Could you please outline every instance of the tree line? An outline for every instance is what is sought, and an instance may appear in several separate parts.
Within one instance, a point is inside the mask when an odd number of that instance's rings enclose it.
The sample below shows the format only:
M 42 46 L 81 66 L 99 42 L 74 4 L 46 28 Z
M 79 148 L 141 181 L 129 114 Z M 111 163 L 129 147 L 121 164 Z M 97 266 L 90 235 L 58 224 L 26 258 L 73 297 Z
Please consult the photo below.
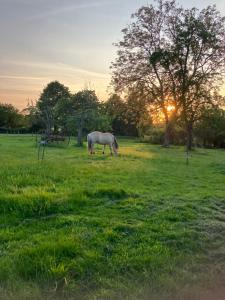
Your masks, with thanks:
M 143 141 L 159 144 L 164 143 L 165 135 L 165 126 L 161 119 L 160 113 L 158 122 L 156 111 L 151 108 L 148 100 L 140 95 L 140 91 L 131 91 L 123 98 L 117 94 L 112 94 L 107 101 L 102 102 L 96 96 L 95 91 L 86 89 L 73 94 L 64 85 L 57 81 L 52 81 L 44 89 L 36 103 L 29 103 L 25 109 L 21 112 L 10 104 L 0 104 L 0 132 L 5 133 L 9 132 L 14 133 L 42 133 L 53 134 L 62 133 L 68 135 L 76 135 L 78 145 L 82 145 L 84 136 L 89 132 L 93 130 L 110 131 L 117 135 L 138 137 Z M 225 112 L 218 104 L 202 109 L 198 119 L 195 123 L 194 130 L 194 135 L 198 144 L 202 146 L 219 147 L 225 147 Z M 172 119 L 174 112 L 173 110 L 167 113 L 171 122 L 170 135 L 170 142 L 174 144 L 185 144 L 185 130 L 183 126 L 183 122 L 181 118 Z
M 84 136 L 89 132 L 93 130 L 110 131 L 118 135 L 133 136 L 139 136 L 143 134 L 146 128 L 151 128 L 152 122 L 150 115 L 147 110 L 147 104 L 142 100 L 136 99 L 134 93 L 123 99 L 117 94 L 111 95 L 107 101 L 100 101 L 96 95 L 94 90 L 85 89 L 73 94 L 70 92 L 68 87 L 57 81 L 52 81 L 43 90 L 38 100 L 34 103 L 29 103 L 25 109 L 20 112 L 10 104 L 0 104 L 0 132 L 13 132 L 17 131 L 24 132 L 35 132 L 44 133 L 48 135 L 60 133 L 68 135 L 77 135 L 77 145 L 82 145 Z

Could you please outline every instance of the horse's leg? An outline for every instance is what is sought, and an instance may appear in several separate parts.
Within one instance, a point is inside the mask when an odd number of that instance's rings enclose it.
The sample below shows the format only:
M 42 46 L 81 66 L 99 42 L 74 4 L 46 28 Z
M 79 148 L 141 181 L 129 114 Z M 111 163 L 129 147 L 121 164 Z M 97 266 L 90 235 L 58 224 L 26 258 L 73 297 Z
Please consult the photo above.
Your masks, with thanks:
M 104 143 L 103 150 L 103 154 L 105 154 L 105 149 L 106 145 Z
M 109 145 L 111 156 L 113 155 L 112 150 L 112 144 L 109 144 Z
M 92 155 L 92 144 L 93 143 L 89 144 L 89 154 Z
M 91 154 L 95 154 L 94 149 L 94 143 L 92 143 L 91 148 Z

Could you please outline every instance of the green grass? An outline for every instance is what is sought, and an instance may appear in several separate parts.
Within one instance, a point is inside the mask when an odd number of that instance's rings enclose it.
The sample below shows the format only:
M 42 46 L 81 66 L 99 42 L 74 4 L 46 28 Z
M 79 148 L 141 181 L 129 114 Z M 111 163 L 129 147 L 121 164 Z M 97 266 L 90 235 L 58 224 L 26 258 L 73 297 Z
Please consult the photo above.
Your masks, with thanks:
M 0 135 L 0 299 L 158 299 L 163 299 L 171 296 L 175 299 L 180 299 L 196 288 L 210 287 L 225 279 L 225 234 L 225 152 L 221 150 L 207 150 L 199 149 L 193 152 L 188 167 L 185 163 L 185 156 L 183 148 L 173 147 L 169 149 L 136 142 L 130 139 L 119 139 L 120 153 L 119 157 L 103 156 L 99 146 L 96 156 L 89 156 L 85 147 L 80 149 L 72 144 L 68 147 L 47 147 L 44 161 L 37 161 L 37 151 L 34 138 L 26 136 L 6 136 Z M 55 291 L 55 283 L 59 286 L 64 276 L 68 283 Z

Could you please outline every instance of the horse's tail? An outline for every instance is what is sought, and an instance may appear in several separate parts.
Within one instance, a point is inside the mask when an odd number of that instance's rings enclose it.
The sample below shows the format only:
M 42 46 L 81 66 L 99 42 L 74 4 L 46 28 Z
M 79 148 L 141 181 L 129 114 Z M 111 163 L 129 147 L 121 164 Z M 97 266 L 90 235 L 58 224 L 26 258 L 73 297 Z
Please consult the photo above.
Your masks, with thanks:
M 118 143 L 114 135 L 114 141 L 115 149 L 118 149 L 119 147 Z
M 88 134 L 87 138 L 88 146 L 88 151 L 91 151 L 92 147 L 92 142 L 90 137 Z

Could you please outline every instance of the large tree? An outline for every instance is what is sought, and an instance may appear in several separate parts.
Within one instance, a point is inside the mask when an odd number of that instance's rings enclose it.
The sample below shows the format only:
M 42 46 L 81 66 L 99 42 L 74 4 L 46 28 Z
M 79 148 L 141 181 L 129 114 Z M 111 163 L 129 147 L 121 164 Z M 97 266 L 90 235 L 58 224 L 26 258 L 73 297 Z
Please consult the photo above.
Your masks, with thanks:
M 64 114 L 64 112 L 59 108 L 63 107 L 63 108 L 67 105 L 65 104 L 70 102 L 71 95 L 68 88 L 62 84 L 57 81 L 53 81 L 48 84 L 44 89 L 37 103 L 37 108 L 39 109 L 40 113 L 41 116 L 45 124 L 46 129 L 46 133 L 49 134 L 53 131 L 56 131 L 58 126 L 62 123 L 59 122 L 63 119 L 61 117 L 61 113 Z
M 167 70 L 165 70 L 166 60 L 163 66 L 161 63 L 163 56 L 161 49 L 166 49 L 168 46 L 165 37 L 165 33 L 167 29 L 167 17 L 173 15 L 175 9 L 174 2 L 167 2 L 163 4 L 161 0 L 156 8 L 152 5 L 142 7 L 131 17 L 135 20 L 128 27 L 122 30 L 123 38 L 120 42 L 116 44 L 119 49 L 116 61 L 112 64 L 113 74 L 113 84 L 116 90 L 121 91 L 127 90 L 135 88 L 140 90 L 149 102 L 149 103 L 154 105 L 157 110 L 159 107 L 164 116 L 165 120 L 166 128 L 164 144 L 169 146 L 169 136 L 170 122 L 167 109 L 168 103 L 174 102 L 174 106 L 176 106 L 174 99 L 176 96 L 176 86 L 174 85 L 173 97 L 171 97 L 172 90 L 170 84 L 170 77 Z M 176 107 L 174 114 L 177 112 L 178 108 Z
M 137 13 L 133 15 L 134 21 L 128 27 L 123 30 L 123 38 L 121 42 L 117 44 L 119 48 L 117 59 L 112 65 L 113 71 L 113 83 L 117 90 L 124 90 L 135 85 L 141 89 L 143 93 L 156 108 L 160 108 L 165 118 L 166 125 L 165 144 L 169 144 L 169 136 L 171 125 L 176 117 L 178 112 L 183 118 L 187 135 L 187 146 L 190 150 L 192 143 L 192 136 L 193 124 L 199 111 L 205 104 L 212 102 L 210 96 L 218 85 L 224 70 L 225 50 L 225 41 L 224 37 L 225 27 L 225 20 L 214 7 L 208 7 L 199 12 L 196 8 L 184 10 L 173 2 L 159 0 L 157 6 L 151 5 L 140 8 Z M 173 105 L 174 109 L 169 119 L 168 109 L 168 105 Z
M 210 105 L 214 104 L 215 100 L 214 94 L 218 90 L 219 86 L 223 81 L 225 69 L 225 18 L 222 18 L 220 14 L 213 5 L 206 8 L 200 11 L 195 8 L 187 10 L 177 10 L 176 16 L 172 20 L 168 19 L 168 36 L 171 42 L 170 51 L 167 56 L 168 64 L 168 69 L 173 74 L 173 78 L 177 88 L 177 100 L 178 104 L 181 109 L 181 115 L 184 121 L 187 137 L 187 148 L 192 149 L 193 130 L 194 124 L 202 110 Z

